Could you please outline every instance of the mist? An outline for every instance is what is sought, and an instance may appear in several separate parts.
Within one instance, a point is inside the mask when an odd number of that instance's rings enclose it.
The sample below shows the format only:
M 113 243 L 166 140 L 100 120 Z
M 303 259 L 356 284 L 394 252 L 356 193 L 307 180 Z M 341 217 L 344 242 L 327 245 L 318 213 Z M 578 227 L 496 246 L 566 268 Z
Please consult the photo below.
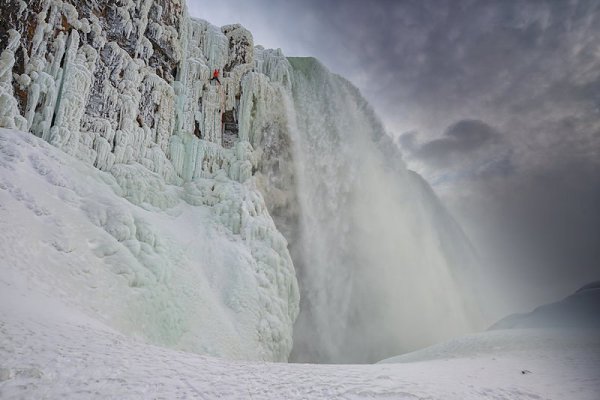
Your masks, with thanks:
M 297 189 L 301 211 L 299 241 L 290 245 L 301 288 L 301 311 L 295 326 L 292 361 L 340 363 L 371 362 L 429 345 L 474 329 L 478 320 L 466 279 L 474 270 L 475 256 L 465 236 L 439 202 L 425 181 L 406 167 L 373 111 L 354 86 L 344 79 L 332 74 L 313 58 L 292 58 L 294 77 L 293 99 L 295 122 L 291 128 L 299 177 Z

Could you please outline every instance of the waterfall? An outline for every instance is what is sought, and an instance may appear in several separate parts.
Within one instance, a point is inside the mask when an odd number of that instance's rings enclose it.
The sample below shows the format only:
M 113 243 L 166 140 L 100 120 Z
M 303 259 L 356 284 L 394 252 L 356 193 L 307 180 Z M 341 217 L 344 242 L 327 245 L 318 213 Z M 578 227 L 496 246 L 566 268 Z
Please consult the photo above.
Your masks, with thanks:
M 294 76 L 292 100 L 287 104 L 297 172 L 296 187 L 300 209 L 298 242 L 290 245 L 301 288 L 301 311 L 295 326 L 292 362 L 369 362 L 417 348 L 467 331 L 471 325 L 458 277 L 473 264 L 468 241 L 443 209 L 434 194 L 420 177 L 406 168 L 396 148 L 369 105 L 348 81 L 331 73 L 313 58 L 290 58 Z

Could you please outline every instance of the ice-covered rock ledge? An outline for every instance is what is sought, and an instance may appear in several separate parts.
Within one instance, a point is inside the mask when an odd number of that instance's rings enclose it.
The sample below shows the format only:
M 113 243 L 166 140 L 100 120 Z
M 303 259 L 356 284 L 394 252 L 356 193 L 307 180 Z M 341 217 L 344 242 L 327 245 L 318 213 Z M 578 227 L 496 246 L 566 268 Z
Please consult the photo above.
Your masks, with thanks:
M 101 1 L 10 0 L 0 3 L 0 127 L 29 132 L 81 161 L 76 162 L 37 140 L 2 130 L 3 196 L 22 197 L 28 181 L 13 180 L 20 174 L 35 176 L 49 192 L 40 194 L 48 214 L 58 218 L 62 207 L 74 207 L 78 217 L 61 219 L 56 228 L 96 255 L 98 274 L 119 288 L 108 311 L 91 307 L 121 328 L 131 330 L 156 342 L 225 356 L 285 361 L 291 349 L 292 326 L 298 312 L 298 288 L 287 244 L 270 217 L 260 188 L 269 185 L 273 156 L 289 157 L 284 148 L 269 145 L 280 142 L 286 126 L 281 100 L 290 86 L 289 63 L 278 51 L 255 49 L 251 34 L 238 24 L 220 28 L 188 16 L 184 0 Z M 44 264 L 47 271 L 68 271 L 67 276 L 85 274 L 87 259 L 57 238 L 62 261 L 49 257 Z M 31 230 L 53 234 L 43 229 L 47 215 L 32 205 Z M 83 243 L 90 232 L 103 232 L 104 241 Z M 208 81 L 214 69 L 221 70 L 220 84 Z M 65 294 L 80 290 L 66 278 Z M 167 243 L 170 229 L 175 237 L 188 229 L 188 235 Z M 285 205 L 287 197 L 265 194 Z M 15 257 L 4 260 L 11 265 L 20 265 Z M 224 308 L 217 313 L 207 301 Z M 52 193 L 63 201 L 54 202 Z M 15 218 L 13 227 L 23 223 Z M 124 303 L 127 310 L 117 310 Z
M 222 170 L 231 179 L 244 183 L 260 166 L 260 147 L 266 137 L 287 121 L 281 121 L 281 91 L 290 87 L 290 65 L 280 52 L 260 49 L 255 53 L 251 33 L 239 25 L 231 25 L 220 28 L 188 16 L 183 0 L 151 1 L 78 1 L 40 0 L 29 2 L 9 0 L 0 6 L 3 17 L 0 33 L 0 126 L 28 131 L 99 169 L 110 171 L 114 165 L 135 162 L 160 175 L 169 183 L 179 183 L 201 177 L 212 177 Z M 215 68 L 221 71 L 220 83 L 209 81 Z

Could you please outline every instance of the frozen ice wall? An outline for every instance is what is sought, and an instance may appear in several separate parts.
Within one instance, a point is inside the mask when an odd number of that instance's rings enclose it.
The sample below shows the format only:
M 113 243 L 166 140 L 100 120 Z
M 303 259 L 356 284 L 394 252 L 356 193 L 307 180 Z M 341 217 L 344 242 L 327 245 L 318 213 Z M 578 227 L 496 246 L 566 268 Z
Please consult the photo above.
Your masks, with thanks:
M 461 231 L 446 213 L 429 187 L 418 175 L 406 169 L 399 154 L 371 109 L 355 87 L 342 78 L 330 73 L 316 60 L 309 58 L 290 58 L 294 73 L 293 98 L 296 121 L 291 133 L 297 141 L 295 155 L 298 167 L 298 192 L 300 208 L 300 239 L 292 253 L 301 285 L 301 312 L 296 324 L 293 360 L 300 361 L 344 362 L 366 362 L 426 345 L 469 329 L 469 318 L 465 310 L 464 291 L 460 284 L 460 276 L 472 266 L 473 257 L 468 242 Z
M 225 304 L 225 319 L 231 323 L 224 334 L 244 344 L 227 344 L 216 335 L 207 335 L 215 324 L 192 306 L 182 318 L 193 327 L 185 336 L 190 349 L 208 348 L 215 355 L 270 360 L 286 360 L 292 345 L 292 327 L 298 312 L 298 287 L 286 240 L 276 227 L 266 207 L 265 198 L 272 204 L 278 193 L 259 190 L 270 185 L 271 178 L 260 173 L 269 170 L 275 153 L 268 145 L 287 127 L 282 99 L 291 84 L 287 62 L 280 52 L 255 50 L 252 35 L 240 25 L 228 25 L 220 28 L 188 16 L 184 0 L 63 1 L 59 0 L 8 0 L 0 3 L 0 127 L 30 132 L 88 165 L 109 173 L 119 186 L 118 194 L 140 208 L 157 213 L 174 213 L 183 201 L 200 215 L 208 209 L 223 243 L 243 241 L 241 254 L 230 255 L 228 260 L 239 260 L 239 265 L 215 262 L 209 275 L 215 276 L 239 269 L 239 277 L 251 293 L 239 304 Z M 166 344 L 185 347 L 175 334 L 163 334 L 169 327 L 160 323 L 144 325 L 140 322 L 134 332 L 151 339 L 169 336 Z M 165 302 L 169 303 L 187 295 L 171 288 Z M 157 269 L 171 277 L 170 264 L 164 261 Z M 216 297 L 227 299 L 231 282 Z M 195 253 L 201 266 L 212 258 Z M 122 236 L 117 229 L 115 246 L 124 246 Z M 210 80 L 214 69 L 220 70 L 219 82 Z M 158 267 L 144 259 L 142 265 L 152 271 Z M 129 327 L 141 319 L 131 314 Z M 155 227 L 158 237 L 167 227 Z M 130 289 L 136 292 L 138 284 L 134 279 Z M 151 285 L 143 290 L 163 290 Z M 195 298 L 201 305 L 205 297 L 199 296 Z M 154 321 L 165 321 L 158 317 L 147 316 Z M 253 265 L 251 275 L 247 274 L 248 265 Z M 253 259 L 248 264 L 246 251 Z

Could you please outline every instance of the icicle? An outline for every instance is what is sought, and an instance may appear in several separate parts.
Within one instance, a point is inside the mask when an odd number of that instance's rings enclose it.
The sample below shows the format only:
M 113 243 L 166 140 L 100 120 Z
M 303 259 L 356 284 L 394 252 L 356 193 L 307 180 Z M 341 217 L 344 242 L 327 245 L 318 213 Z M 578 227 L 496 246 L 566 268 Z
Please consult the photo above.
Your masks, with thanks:
M 222 70 L 227 61 L 228 51 L 228 38 L 222 33 L 220 29 L 210 24 L 209 24 L 205 32 L 205 35 L 203 51 L 207 58 L 209 67 L 211 71 L 215 69 Z
M 64 78 L 62 84 L 55 114 L 55 124 L 52 128 L 48 139 L 52 143 L 62 148 L 68 153 L 76 155 L 79 148 L 79 144 L 81 123 L 92 82 L 93 69 L 95 65 L 97 54 L 95 50 L 86 44 L 78 49 L 79 41 L 79 34 L 75 30 L 71 33 L 69 46 L 66 56 Z M 94 141 L 88 141 L 89 145 Z
M 17 31 L 12 29 L 8 31 L 9 37 L 7 46 L 0 55 L 0 127 L 11 128 L 15 128 L 25 130 L 27 122 L 20 114 L 17 102 L 13 95 L 13 78 L 12 71 L 15 61 L 15 52 L 19 44 L 21 36 Z

